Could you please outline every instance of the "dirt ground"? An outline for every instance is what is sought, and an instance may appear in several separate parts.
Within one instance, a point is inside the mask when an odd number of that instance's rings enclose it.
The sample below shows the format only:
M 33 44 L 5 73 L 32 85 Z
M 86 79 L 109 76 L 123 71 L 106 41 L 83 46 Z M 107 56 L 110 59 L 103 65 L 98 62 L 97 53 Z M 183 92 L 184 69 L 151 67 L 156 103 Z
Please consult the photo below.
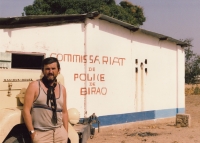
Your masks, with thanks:
M 95 132 L 95 134 L 93 139 L 88 139 L 87 143 L 200 143 L 200 95 L 187 95 L 185 101 L 186 99 L 186 114 L 190 114 L 191 118 L 191 127 L 176 127 L 175 124 L 175 117 L 171 118 L 164 119 L 160 119 L 148 121 L 139 122 L 122 124 L 120 125 L 116 125 L 105 127 L 101 127 L 100 130 L 99 134 L 97 129 Z

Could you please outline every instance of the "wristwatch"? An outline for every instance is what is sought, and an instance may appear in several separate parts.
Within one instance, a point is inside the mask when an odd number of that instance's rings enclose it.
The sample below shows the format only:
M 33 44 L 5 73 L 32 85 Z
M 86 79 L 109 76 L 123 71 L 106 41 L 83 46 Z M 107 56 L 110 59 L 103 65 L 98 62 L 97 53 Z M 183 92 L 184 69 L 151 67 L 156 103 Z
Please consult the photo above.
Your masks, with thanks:
M 30 133 L 31 134 L 32 134 L 36 131 L 32 130 L 28 132 Z

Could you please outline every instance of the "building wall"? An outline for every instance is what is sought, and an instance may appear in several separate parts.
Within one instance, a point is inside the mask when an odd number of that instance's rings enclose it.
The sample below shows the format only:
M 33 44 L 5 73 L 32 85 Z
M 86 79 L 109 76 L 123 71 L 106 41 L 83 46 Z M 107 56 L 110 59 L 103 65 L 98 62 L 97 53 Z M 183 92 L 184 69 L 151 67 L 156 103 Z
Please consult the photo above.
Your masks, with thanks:
M 43 27 L 32 27 L 13 29 L 6 29 L 0 30 L 0 37 L 3 39 L 0 43 L 0 52 L 12 51 L 21 52 L 29 52 L 44 53 L 47 57 L 51 56 L 56 57 L 60 60 L 61 66 L 61 72 L 65 78 L 65 84 L 68 96 L 68 108 L 76 107 L 80 112 L 81 118 L 85 116 L 89 116 L 93 113 L 96 113 L 102 125 L 108 125 L 129 122 L 175 116 L 178 113 L 183 113 L 185 108 L 184 91 L 184 52 L 182 48 L 174 43 L 167 41 L 161 41 L 153 36 L 144 34 L 139 31 L 133 32 L 118 25 L 97 19 L 93 20 L 87 19 L 85 24 L 66 24 L 57 26 Z
M 167 41 L 162 41 L 152 36 L 143 34 L 140 31 L 132 32 L 118 25 L 115 25 L 105 21 L 99 20 L 94 22 L 90 21 L 87 28 L 90 34 L 86 37 L 91 40 L 87 46 L 88 51 L 96 50 L 100 55 L 107 55 L 113 57 L 118 57 L 125 58 L 123 66 L 111 65 L 95 65 L 95 72 L 98 72 L 99 67 L 104 71 L 106 78 L 106 83 L 108 91 L 107 96 L 94 96 L 92 95 L 87 97 L 87 107 L 89 113 L 95 112 L 97 115 L 104 116 L 100 119 L 106 124 L 112 124 L 112 122 L 120 123 L 121 122 L 135 121 L 147 119 L 162 118 L 174 116 L 178 113 L 183 113 L 185 108 L 184 101 L 184 52 L 182 48 L 174 43 Z M 136 68 L 139 69 L 137 73 L 135 72 Z M 147 64 L 145 64 L 145 60 L 147 60 Z M 142 64 L 144 68 L 140 68 Z M 146 67 L 147 72 L 144 71 Z M 135 63 L 137 59 L 138 63 Z M 108 118 L 110 119 L 108 123 Z
M 76 62 L 68 62 L 68 57 L 71 55 L 84 55 L 84 24 L 66 24 L 68 25 L 63 25 L 47 27 L 30 27 L 11 29 L 1 29 L 0 34 L 2 38 L 2 41 L 0 41 L 0 52 L 14 52 L 40 54 L 45 54 L 46 57 L 52 56 L 56 56 L 60 60 L 61 68 L 61 72 L 65 78 L 65 84 L 67 89 L 68 95 L 68 106 L 69 108 L 73 107 L 77 108 L 80 112 L 83 118 L 83 110 L 84 105 L 83 98 L 79 94 L 77 86 L 79 87 L 83 86 L 83 82 L 77 82 L 74 85 L 73 75 L 78 71 L 84 72 L 84 65 Z

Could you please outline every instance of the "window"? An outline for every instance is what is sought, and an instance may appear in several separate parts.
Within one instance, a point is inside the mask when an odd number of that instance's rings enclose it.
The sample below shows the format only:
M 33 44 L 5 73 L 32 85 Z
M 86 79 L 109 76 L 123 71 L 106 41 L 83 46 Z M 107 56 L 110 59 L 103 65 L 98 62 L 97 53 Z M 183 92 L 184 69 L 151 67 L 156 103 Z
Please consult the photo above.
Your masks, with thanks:
M 41 65 L 43 58 L 44 60 L 44 55 L 28 54 L 16 53 L 12 53 L 12 57 L 11 68 L 26 69 L 41 69 Z

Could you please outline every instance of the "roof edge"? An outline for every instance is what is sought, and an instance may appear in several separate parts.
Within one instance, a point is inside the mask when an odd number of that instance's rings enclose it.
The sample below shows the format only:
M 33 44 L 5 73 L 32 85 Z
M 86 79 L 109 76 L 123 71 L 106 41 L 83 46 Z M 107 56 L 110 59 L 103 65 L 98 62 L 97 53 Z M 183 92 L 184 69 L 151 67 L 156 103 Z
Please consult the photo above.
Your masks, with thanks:
M 95 11 L 93 12 L 84 14 L 80 14 L 60 15 L 33 15 L 20 17 L 16 17 L 0 18 L 0 29 L 7 28 L 17 28 L 31 26 L 45 26 L 58 25 L 68 23 L 81 23 L 85 22 L 86 18 L 93 19 L 97 18 L 103 20 L 119 25 L 134 32 L 139 30 L 140 31 L 145 34 L 150 35 L 154 37 L 156 37 L 160 40 L 167 40 L 173 42 L 182 47 L 186 47 L 189 46 L 188 44 L 176 39 L 170 37 L 165 35 L 160 34 L 150 31 L 137 27 L 128 23 L 124 22 L 112 17 L 110 17 L 106 15 L 100 14 L 99 12 Z

